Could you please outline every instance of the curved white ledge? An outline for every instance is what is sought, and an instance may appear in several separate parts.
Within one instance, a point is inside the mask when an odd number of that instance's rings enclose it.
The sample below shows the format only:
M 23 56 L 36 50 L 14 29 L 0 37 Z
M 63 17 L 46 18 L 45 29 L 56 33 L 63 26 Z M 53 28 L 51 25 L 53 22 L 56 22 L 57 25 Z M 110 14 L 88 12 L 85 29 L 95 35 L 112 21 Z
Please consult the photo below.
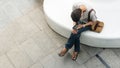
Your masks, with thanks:
M 55 31 L 63 36 L 68 38 L 71 32 L 72 28 L 72 21 L 70 17 L 70 15 L 72 11 L 72 7 L 74 3 L 79 2 L 80 2 L 80 1 L 91 5 L 96 11 L 98 19 L 103 21 L 105 22 L 105 26 L 102 32 L 101 33 L 97 33 L 90 31 L 83 32 L 80 39 L 81 41 L 81 43 L 91 46 L 97 47 L 112 48 L 116 48 L 120 47 L 120 21 L 119 23 L 120 10 L 119 3 L 120 5 L 120 0 L 109 0 L 109 1 L 107 0 L 108 2 L 105 1 L 105 2 L 101 0 L 97 1 L 98 0 L 44 0 L 43 8 L 45 13 L 46 19 L 50 27 Z

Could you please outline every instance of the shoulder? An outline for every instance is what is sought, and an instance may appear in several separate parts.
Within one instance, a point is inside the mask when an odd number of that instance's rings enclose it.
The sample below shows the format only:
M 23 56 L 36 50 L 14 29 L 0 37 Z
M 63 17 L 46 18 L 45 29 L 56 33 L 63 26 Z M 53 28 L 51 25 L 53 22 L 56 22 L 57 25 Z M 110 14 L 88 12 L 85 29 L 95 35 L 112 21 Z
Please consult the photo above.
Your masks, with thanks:
M 90 15 L 92 15 L 92 16 L 96 14 L 96 11 L 94 10 L 92 11 L 91 11 Z
M 92 21 L 96 21 L 97 19 L 96 13 L 94 9 L 90 14 L 90 19 L 91 17 Z

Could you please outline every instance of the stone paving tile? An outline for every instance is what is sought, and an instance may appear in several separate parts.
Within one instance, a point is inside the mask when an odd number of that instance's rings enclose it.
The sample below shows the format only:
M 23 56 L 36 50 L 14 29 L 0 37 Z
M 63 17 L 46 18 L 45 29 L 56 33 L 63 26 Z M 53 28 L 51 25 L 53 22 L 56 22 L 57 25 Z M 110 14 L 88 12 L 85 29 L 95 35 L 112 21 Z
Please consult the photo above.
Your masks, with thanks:
M 1 10 L 0 8 L 0 18 L 1 16 L 0 20 L 1 20 L 3 19 L 8 17 L 6 15 L 5 12 L 1 6 L 0 5 Z
M 41 59 L 41 64 L 42 64 L 44 68 L 55 68 L 56 63 L 55 65 L 56 61 L 52 56 L 53 55 L 50 55 L 48 56 L 43 59 Z
M 9 18 L 5 13 L 5 11 L 2 7 L 1 5 L 0 8 L 0 30 L 4 29 L 5 25 L 9 22 L 10 19 Z
M 12 38 L 9 34 L 7 30 L 2 30 L 4 31 L 0 31 L 0 55 L 4 54 L 5 53 L 15 47 L 16 43 L 14 43 L 14 40 L 11 40 Z
M 32 38 L 34 41 L 39 47 L 40 48 L 42 49 L 44 54 L 46 55 L 50 53 L 56 49 L 57 49 L 57 47 L 55 43 L 53 43 L 55 42 L 51 40 L 46 34 L 47 33 L 45 33 L 41 31 L 41 32 L 36 33 L 33 37 L 32 35 Z
M 106 68 L 97 57 L 91 57 L 93 58 L 89 59 L 89 61 L 85 63 L 85 66 L 88 68 Z
M 24 16 L 16 21 L 15 21 L 11 23 L 10 22 L 11 26 L 10 24 L 7 29 L 8 31 L 12 36 L 15 40 L 17 44 L 20 44 L 29 38 L 37 32 L 40 30 L 33 24 L 33 23 L 26 14 L 25 16 Z
M 28 0 L 12 0 L 12 1 L 16 7 L 20 10 L 21 13 L 22 11 L 22 14 L 25 14 L 29 12 L 30 10 L 31 12 L 31 8 L 32 10 L 34 5 L 31 3 L 30 4 Z
M 119 57 L 120 57 L 120 49 L 110 49 L 113 50 L 114 53 Z
M 30 68 L 44 68 L 41 63 L 42 62 L 38 62 L 29 67 Z
M 21 25 L 21 29 L 24 29 L 23 32 L 26 28 L 26 31 L 34 32 L 38 32 L 39 30 L 34 23 L 33 21 L 32 23 L 32 21 L 28 15 L 24 15 L 24 16 L 18 19 L 17 21 L 19 25 L 20 27 Z
M 103 51 L 103 49 L 102 48 L 92 47 L 84 45 L 81 44 L 81 50 L 83 48 L 90 56 L 94 56 L 99 53 Z
M 51 29 L 46 23 L 46 27 L 44 23 L 45 29 L 44 30 L 45 32 L 51 39 L 52 40 L 56 43 L 56 46 L 61 47 L 61 46 L 65 46 L 66 42 L 67 42 L 67 38 L 63 37 L 57 33 L 52 30 Z M 58 41 L 59 41 L 59 42 L 58 43 Z
M 14 65 L 16 68 L 26 68 L 33 64 L 33 62 L 27 54 L 25 54 L 25 52 L 21 50 L 17 47 L 13 48 L 15 49 L 10 50 L 7 54 L 7 55 L 10 60 Z
M 19 46 L 22 50 L 26 52 L 26 54 L 30 56 L 30 57 L 35 63 L 37 61 L 39 57 L 40 57 L 44 54 L 42 50 L 43 49 L 40 49 L 32 39 L 29 39 L 27 40 Z
M 0 57 L 0 68 L 14 68 L 12 65 L 9 61 L 7 57 L 5 56 L 7 55 L 3 55 L 1 56 Z
M 12 49 L 13 49 L 16 44 L 14 44 L 14 42 L 10 40 L 4 40 L 0 41 L 0 55 L 2 55 Z M 7 43 L 6 44 L 6 42 L 7 42 Z
M 44 16 L 42 11 L 38 8 L 37 8 L 32 11 L 33 12 L 28 13 L 28 15 L 30 18 L 34 23 L 37 27 L 40 27 L 38 28 L 42 31 L 44 26 L 43 26 L 40 24 L 45 22 L 43 22 L 44 20 Z
M 21 16 L 22 15 L 20 11 L 18 9 L 12 2 L 13 1 L 9 1 L 5 3 L 3 7 L 2 7 L 7 15 L 10 19 L 10 20 L 14 20 L 15 18 Z
M 21 30 L 21 26 L 17 23 L 19 22 L 14 21 L 10 23 L 9 23 L 6 28 L 6 32 L 7 30 L 9 32 L 9 36 L 13 38 L 15 41 L 15 43 L 19 44 L 25 41 L 27 37 L 28 39 L 28 37 L 27 35 L 26 37 L 22 29 Z
M 7 30 L 9 34 L 9 36 L 13 37 L 14 35 L 15 37 L 15 33 L 19 33 L 17 32 L 21 30 L 21 28 L 17 22 L 16 20 L 14 21 L 13 21 L 9 23 L 6 25 L 8 27 L 4 28 L 6 32 Z
M 105 62 L 111 67 L 109 68 L 120 68 L 120 59 L 111 49 L 108 49 L 104 50 L 101 54 L 100 52 L 100 57 L 102 57 Z
M 41 6 L 43 2 L 43 0 L 28 0 L 28 2 L 32 5 L 37 5 Z

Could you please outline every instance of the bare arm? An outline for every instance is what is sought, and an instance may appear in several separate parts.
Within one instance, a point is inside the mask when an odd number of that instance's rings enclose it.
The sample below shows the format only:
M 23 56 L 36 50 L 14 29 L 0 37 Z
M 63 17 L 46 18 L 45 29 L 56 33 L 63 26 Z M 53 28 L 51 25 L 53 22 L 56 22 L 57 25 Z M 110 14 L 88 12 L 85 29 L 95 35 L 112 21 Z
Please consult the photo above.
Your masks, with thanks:
M 91 21 L 85 24 L 79 24 L 77 29 L 81 29 L 80 28 L 88 26 L 93 25 L 93 22 Z
M 83 25 L 88 26 L 93 25 L 93 22 L 91 21 L 89 22 Z

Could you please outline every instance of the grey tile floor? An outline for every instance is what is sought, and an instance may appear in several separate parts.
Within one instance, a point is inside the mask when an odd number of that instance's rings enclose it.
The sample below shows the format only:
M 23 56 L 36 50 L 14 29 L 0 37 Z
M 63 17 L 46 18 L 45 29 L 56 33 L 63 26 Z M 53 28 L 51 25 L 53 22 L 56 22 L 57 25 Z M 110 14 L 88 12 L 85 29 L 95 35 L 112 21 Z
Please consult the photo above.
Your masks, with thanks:
M 66 43 L 67 39 L 61 36 L 55 32 L 48 26 L 44 16 L 43 7 L 42 9 L 43 0 L 0 0 L 0 68 L 120 68 L 120 49 L 104 49 L 100 48 L 90 47 L 86 45 L 81 44 L 81 51 L 79 55 L 78 59 L 76 62 L 71 60 L 71 54 L 70 54 L 72 50 L 67 53 L 64 57 L 60 57 L 57 55 L 59 51 L 63 48 L 65 43 Z

